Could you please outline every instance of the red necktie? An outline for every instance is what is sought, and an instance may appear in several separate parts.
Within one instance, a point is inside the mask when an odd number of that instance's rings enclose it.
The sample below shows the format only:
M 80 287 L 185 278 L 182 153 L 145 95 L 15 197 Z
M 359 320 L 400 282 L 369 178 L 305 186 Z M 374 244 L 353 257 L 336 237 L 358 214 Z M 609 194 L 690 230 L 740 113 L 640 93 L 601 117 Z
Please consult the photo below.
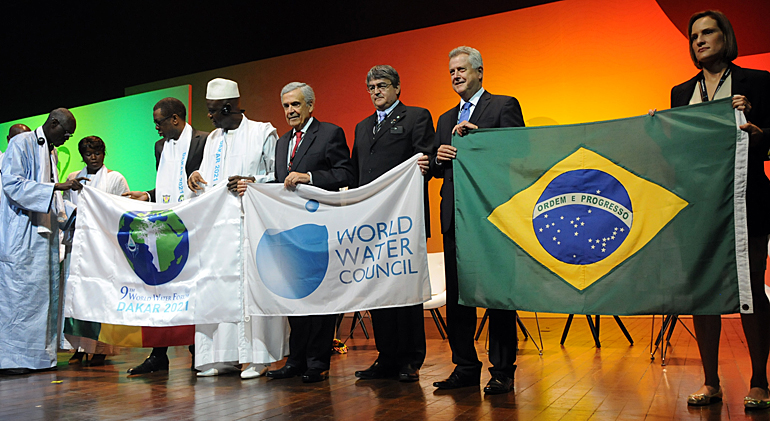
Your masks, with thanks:
M 296 134 L 296 138 L 295 145 L 292 152 L 289 164 L 289 170 L 291 170 L 292 165 L 296 152 L 301 141 L 302 136 L 302 132 L 297 130 Z

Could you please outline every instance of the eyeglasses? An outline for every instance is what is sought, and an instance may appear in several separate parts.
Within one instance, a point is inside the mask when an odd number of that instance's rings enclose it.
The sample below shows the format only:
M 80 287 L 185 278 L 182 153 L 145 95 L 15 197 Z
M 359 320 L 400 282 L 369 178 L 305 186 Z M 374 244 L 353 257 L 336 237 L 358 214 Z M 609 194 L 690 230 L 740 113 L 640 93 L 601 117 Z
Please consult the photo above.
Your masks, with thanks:
M 376 85 L 369 85 L 367 86 L 367 90 L 369 93 L 373 93 L 377 91 L 382 91 L 386 89 L 391 86 L 392 86 L 392 84 L 384 83 L 380 83 Z
M 71 133 L 62 125 L 61 124 L 58 119 L 52 119 L 59 125 L 60 125 L 65 132 L 64 136 L 65 140 L 66 140 L 72 137 L 73 135 L 73 133 Z M 72 131 L 74 132 L 74 130 Z
M 173 114 L 160 120 L 154 120 L 155 126 L 159 126 L 165 121 L 175 116 L 175 114 Z

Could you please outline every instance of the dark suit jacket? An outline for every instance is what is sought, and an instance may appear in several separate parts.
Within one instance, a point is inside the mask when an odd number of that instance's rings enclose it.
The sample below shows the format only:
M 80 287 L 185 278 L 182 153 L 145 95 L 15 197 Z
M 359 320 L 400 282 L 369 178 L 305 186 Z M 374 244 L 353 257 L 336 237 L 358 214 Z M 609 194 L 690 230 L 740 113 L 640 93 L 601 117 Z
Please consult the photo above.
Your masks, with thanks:
M 185 166 L 186 175 L 189 176 L 194 171 L 198 170 L 202 161 L 205 144 L 209 133 L 200 131 L 193 129 L 189 151 Z M 156 170 L 157 171 L 163 149 L 165 145 L 166 139 L 160 139 L 155 144 Z M 150 201 L 155 203 L 155 188 L 147 192 L 150 196 Z
M 452 144 L 452 129 L 456 126 L 460 108 L 459 104 L 443 114 L 438 121 L 435 142 L 430 162 L 430 175 L 444 179 L 441 191 L 441 220 L 442 234 L 454 228 L 454 195 L 452 162 L 448 162 L 438 165 L 436 161 L 436 153 L 441 144 Z M 516 98 L 502 95 L 492 95 L 486 90 L 481 96 L 471 116 L 469 122 L 483 128 L 524 127 L 524 122 L 520 106 Z M 458 138 L 460 142 L 463 138 Z
M 352 158 L 356 187 L 367 184 L 391 169 L 418 153 L 429 155 L 432 150 L 435 136 L 432 117 L 427 109 L 407 106 L 400 102 L 383 122 L 379 130 L 375 135 L 373 130 L 377 122 L 376 112 L 356 125 L 354 146 L 352 152 Z M 427 177 L 424 198 L 426 235 L 430 237 L 429 208 L 427 181 Z
M 303 137 L 296 152 L 291 171 L 303 173 L 312 172 L 313 185 L 331 191 L 350 186 L 354 184 L 352 164 L 350 160 L 350 151 L 348 147 L 343 129 L 333 124 L 321 122 L 314 118 Z M 277 182 L 284 182 L 289 172 L 287 167 L 288 157 L 291 152 L 289 146 L 293 131 L 291 130 L 277 140 L 275 156 L 275 174 Z
M 748 121 L 763 129 L 764 135 L 761 142 L 750 144 L 748 161 L 747 194 L 747 215 L 749 236 L 756 236 L 766 235 L 770 233 L 770 222 L 765 214 L 770 208 L 770 182 L 764 172 L 764 162 L 768 157 L 768 149 L 770 145 L 770 73 L 766 71 L 747 69 L 731 64 L 732 79 L 731 92 L 733 96 L 737 94 L 746 96 L 752 107 L 750 112 L 745 114 Z M 700 77 L 700 73 L 691 79 L 672 88 L 671 95 L 671 108 L 688 105 L 695 90 Z

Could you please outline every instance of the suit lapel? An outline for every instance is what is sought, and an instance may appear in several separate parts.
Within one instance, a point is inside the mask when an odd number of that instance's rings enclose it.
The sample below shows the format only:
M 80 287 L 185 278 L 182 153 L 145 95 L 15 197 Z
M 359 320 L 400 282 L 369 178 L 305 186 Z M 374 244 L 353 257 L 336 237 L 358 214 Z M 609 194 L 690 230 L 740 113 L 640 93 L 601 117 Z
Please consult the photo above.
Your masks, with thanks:
M 750 89 L 747 83 L 745 74 L 742 68 L 735 65 L 731 65 L 732 79 L 731 91 L 731 95 L 737 95 L 735 94 L 745 95 Z
M 451 133 L 454 127 L 457 123 L 459 116 L 460 107 L 459 104 L 452 109 L 451 109 L 447 123 L 448 123 L 448 127 L 446 127 L 447 132 L 451 134 L 448 138 L 449 141 L 448 144 L 452 144 L 452 137 Z M 442 138 L 442 144 L 444 141 Z
M 201 136 L 203 133 L 193 129 L 190 145 L 188 149 L 188 154 L 186 159 L 185 172 L 189 175 L 198 168 L 191 168 L 192 162 L 194 161 L 193 157 L 198 150 L 202 150 L 201 142 L 205 145 L 206 137 Z
M 488 106 L 491 100 L 491 95 L 488 91 L 484 91 L 481 96 L 475 108 L 472 113 L 471 117 L 469 121 L 472 124 L 477 124 L 486 107 Z
M 376 113 L 367 118 L 365 126 L 365 132 L 360 147 L 365 147 L 367 151 L 368 151 L 374 141 L 374 135 L 373 131 L 376 126 L 377 120 Z
M 313 121 L 308 128 L 302 139 L 292 162 L 292 168 L 294 169 L 299 167 L 299 164 L 306 153 L 315 139 L 319 126 L 318 120 L 314 118 Z
M 377 142 L 383 135 L 385 133 L 389 132 L 391 127 L 397 126 L 401 119 L 405 118 L 406 110 L 406 106 L 402 105 L 404 104 L 400 102 L 399 103 L 390 114 L 383 121 L 379 131 L 375 134 L 373 140 L 373 144 Z M 376 119 L 375 124 L 376 126 Z
M 276 145 L 276 159 L 275 163 L 276 179 L 279 180 L 284 180 L 288 174 L 287 163 L 288 147 L 292 132 L 291 130 L 279 139 Z

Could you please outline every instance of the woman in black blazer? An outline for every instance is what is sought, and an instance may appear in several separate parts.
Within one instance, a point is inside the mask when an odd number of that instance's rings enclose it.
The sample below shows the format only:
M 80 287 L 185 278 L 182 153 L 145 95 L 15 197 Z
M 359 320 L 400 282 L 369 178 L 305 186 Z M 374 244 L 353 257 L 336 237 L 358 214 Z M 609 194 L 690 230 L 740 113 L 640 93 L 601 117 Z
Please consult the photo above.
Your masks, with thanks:
M 747 196 L 746 200 L 749 242 L 749 259 L 751 286 L 753 298 L 753 314 L 741 314 L 743 329 L 747 340 L 752 366 L 752 375 L 749 394 L 743 399 L 746 409 L 761 409 L 770 408 L 770 400 L 766 370 L 770 348 L 770 305 L 764 290 L 764 278 L 770 223 L 767 213 L 770 208 L 770 182 L 764 172 L 764 162 L 768 157 L 770 139 L 770 72 L 739 68 L 731 62 L 737 57 L 737 44 L 731 23 L 720 11 L 705 11 L 694 14 L 690 19 L 688 27 L 690 54 L 694 63 L 701 71 L 693 78 L 673 88 L 671 94 L 671 108 L 732 96 L 733 107 L 744 112 L 749 123 L 740 127 L 750 135 L 748 165 Z M 721 400 L 722 394 L 718 374 L 718 352 L 721 328 L 721 315 L 703 315 L 693 317 L 694 326 L 705 375 L 704 385 L 695 393 L 688 397 L 688 405 L 707 405 Z

